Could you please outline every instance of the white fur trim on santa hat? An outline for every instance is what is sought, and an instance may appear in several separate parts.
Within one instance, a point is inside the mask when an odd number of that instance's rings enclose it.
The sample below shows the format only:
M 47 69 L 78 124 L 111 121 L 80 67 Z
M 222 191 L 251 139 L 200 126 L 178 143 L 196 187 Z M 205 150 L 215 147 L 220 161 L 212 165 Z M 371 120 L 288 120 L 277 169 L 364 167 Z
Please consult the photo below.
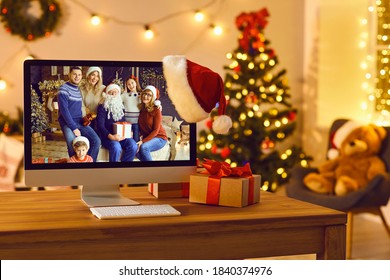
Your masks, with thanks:
M 87 146 L 88 150 L 90 146 L 90 143 L 88 139 L 89 138 L 87 138 L 83 136 L 76 136 L 78 137 L 74 138 L 72 143 L 73 143 L 74 146 L 76 144 L 74 143 L 80 142 L 84 142 Z
M 357 128 L 362 126 L 363 125 L 361 122 L 353 121 L 347 121 L 347 122 L 343 124 L 340 128 L 336 130 L 333 140 L 333 144 L 339 149 L 340 148 L 342 143 L 347 136 L 354 130 Z
M 119 85 L 112 83 L 113 84 L 109 84 L 106 88 L 105 90 L 107 94 L 110 90 L 114 89 L 117 89 L 120 95 L 121 91 L 121 89 Z
M 89 75 L 93 72 L 97 71 L 98 72 L 100 77 L 102 76 L 102 72 L 101 68 L 96 66 L 91 66 L 93 67 L 89 67 L 86 74 L 87 78 L 88 76 Z
M 157 99 L 157 90 L 154 86 L 150 85 L 149 85 L 145 87 L 144 90 L 148 90 L 152 92 L 154 100 L 155 99 Z
M 209 114 L 201 107 L 196 98 L 188 82 L 187 73 L 187 60 L 185 56 L 177 55 L 173 55 L 171 56 L 167 56 L 163 58 L 163 69 L 165 78 L 167 82 L 167 92 L 177 111 L 182 118 L 186 121 L 190 123 L 194 123 L 208 118 Z

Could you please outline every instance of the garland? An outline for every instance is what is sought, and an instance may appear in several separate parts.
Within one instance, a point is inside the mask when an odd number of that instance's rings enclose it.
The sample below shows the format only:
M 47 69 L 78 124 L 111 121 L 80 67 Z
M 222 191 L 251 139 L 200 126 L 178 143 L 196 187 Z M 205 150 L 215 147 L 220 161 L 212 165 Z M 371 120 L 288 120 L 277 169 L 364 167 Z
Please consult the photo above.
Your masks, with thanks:
M 8 32 L 14 35 L 20 36 L 23 40 L 30 41 L 43 37 L 49 37 L 54 29 L 55 29 L 62 14 L 59 4 L 56 0 L 39 0 L 40 6 L 42 13 L 38 19 L 30 16 L 25 12 L 31 1 L 29 0 L 2 0 L 0 8 L 0 16 L 6 30 Z

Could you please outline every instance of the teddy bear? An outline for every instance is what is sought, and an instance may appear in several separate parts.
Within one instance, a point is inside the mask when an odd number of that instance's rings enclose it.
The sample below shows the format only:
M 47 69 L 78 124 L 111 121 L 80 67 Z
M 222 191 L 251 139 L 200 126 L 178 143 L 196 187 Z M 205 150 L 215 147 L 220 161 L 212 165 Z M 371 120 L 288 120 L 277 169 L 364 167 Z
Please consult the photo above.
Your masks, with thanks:
M 335 132 L 333 139 L 333 144 L 338 150 L 338 155 L 333 152 L 327 155 L 329 159 L 319 166 L 318 171 L 307 174 L 304 178 L 304 183 L 307 188 L 315 192 L 323 194 L 333 194 L 338 196 L 342 196 L 361 189 L 365 187 L 371 179 L 380 174 L 386 175 L 386 168 L 385 164 L 378 155 L 383 140 L 386 136 L 386 130 L 382 127 L 372 124 L 362 124 L 352 121 L 348 121 Z

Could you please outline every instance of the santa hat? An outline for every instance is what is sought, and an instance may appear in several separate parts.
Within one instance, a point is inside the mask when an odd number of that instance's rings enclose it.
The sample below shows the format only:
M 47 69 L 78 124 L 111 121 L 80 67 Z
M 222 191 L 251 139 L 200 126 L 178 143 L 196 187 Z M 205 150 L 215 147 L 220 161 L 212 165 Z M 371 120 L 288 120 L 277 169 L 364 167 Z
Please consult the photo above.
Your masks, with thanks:
M 97 71 L 98 72 L 100 77 L 102 76 L 102 72 L 101 68 L 94 66 L 90 67 L 89 67 L 86 74 L 87 78 L 88 76 L 89 75 L 93 72 Z
M 110 90 L 117 89 L 120 94 L 121 92 L 121 87 L 119 85 L 113 83 L 109 84 L 105 89 L 105 91 L 107 94 Z
M 167 56 L 162 59 L 164 76 L 167 82 L 167 87 L 168 95 L 174 104 L 177 111 L 184 120 L 191 123 L 200 121 L 208 118 L 211 111 L 219 102 L 218 113 L 219 115 L 213 123 L 213 130 L 217 133 L 222 134 L 226 134 L 232 125 L 231 118 L 225 115 L 226 103 L 224 92 L 224 85 L 221 77 L 210 69 L 188 60 L 185 56 L 176 55 L 174 56 Z
M 158 106 L 161 105 L 161 101 L 157 99 L 161 98 L 160 97 L 160 93 L 159 90 L 155 87 L 151 85 L 149 85 L 145 87 L 143 91 L 148 90 L 152 92 L 154 100 L 154 105 Z
M 90 143 L 88 139 L 89 138 L 87 138 L 83 136 L 76 136 L 78 137 L 74 138 L 73 142 L 72 142 L 74 146 L 76 144 L 74 143 L 80 142 L 84 142 L 87 146 L 88 150 L 90 146 Z
M 337 157 L 339 154 L 339 149 L 340 149 L 343 142 L 350 133 L 357 128 L 362 126 L 363 124 L 359 122 L 350 120 L 352 121 L 350 121 L 345 122 L 339 129 L 338 128 L 332 136 L 331 139 L 332 148 L 328 151 L 328 155 L 327 153 L 329 159 L 333 159 Z

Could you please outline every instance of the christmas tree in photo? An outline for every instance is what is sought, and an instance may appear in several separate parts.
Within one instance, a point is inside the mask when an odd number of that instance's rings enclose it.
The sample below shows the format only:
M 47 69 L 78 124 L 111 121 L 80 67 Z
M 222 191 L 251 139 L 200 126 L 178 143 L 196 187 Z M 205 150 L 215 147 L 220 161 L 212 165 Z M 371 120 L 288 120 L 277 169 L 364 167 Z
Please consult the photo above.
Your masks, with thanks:
M 225 67 L 226 75 L 224 83 L 227 102 L 226 107 L 226 114 L 230 116 L 233 122 L 233 126 L 227 135 L 218 134 L 213 131 L 212 124 L 218 113 L 216 109 L 211 112 L 210 119 L 206 121 L 207 129 L 200 131 L 198 139 L 198 156 L 200 160 L 205 158 L 228 162 L 232 167 L 241 166 L 249 162 L 253 173 L 262 175 L 262 190 L 274 191 L 289 179 L 290 169 L 295 165 L 307 166 L 310 158 L 302 152 L 301 148 L 296 146 L 286 147 L 285 140 L 293 134 L 296 127 L 297 110 L 293 107 L 289 100 L 291 98 L 285 69 L 278 69 L 279 60 L 274 50 L 270 47 L 270 43 L 265 37 L 263 32 L 267 24 L 268 11 L 264 8 L 257 12 L 240 14 L 236 19 L 236 26 L 241 32 L 238 42 L 238 47 L 231 53 L 226 54 L 231 63 Z
M 40 102 L 39 97 L 36 91 L 31 87 L 31 133 L 33 133 L 37 132 L 41 133 L 47 130 L 50 126 L 49 127 L 49 122 L 47 114 L 45 112 L 44 105 Z

